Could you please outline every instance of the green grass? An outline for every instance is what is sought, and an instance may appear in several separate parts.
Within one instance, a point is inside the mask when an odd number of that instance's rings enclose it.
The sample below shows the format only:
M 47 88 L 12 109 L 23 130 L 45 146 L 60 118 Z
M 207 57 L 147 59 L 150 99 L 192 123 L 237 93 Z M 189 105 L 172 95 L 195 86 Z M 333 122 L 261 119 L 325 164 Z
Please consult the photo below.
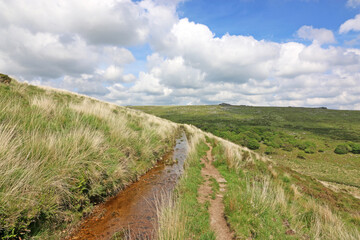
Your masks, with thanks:
M 212 189 L 211 198 L 214 200 L 220 189 L 219 183 L 217 182 L 215 178 L 211 177 L 210 177 L 211 187 Z
M 107 197 L 115 194 L 153 166 L 173 146 L 178 127 L 173 123 L 129 109 L 105 103 L 79 95 L 37 87 L 12 81 L 10 85 L 0 85 L 0 237 L 4 239 L 12 238 L 57 239 L 61 238 L 61 231 L 77 223 L 81 217 L 89 213 L 93 205 L 102 201 Z

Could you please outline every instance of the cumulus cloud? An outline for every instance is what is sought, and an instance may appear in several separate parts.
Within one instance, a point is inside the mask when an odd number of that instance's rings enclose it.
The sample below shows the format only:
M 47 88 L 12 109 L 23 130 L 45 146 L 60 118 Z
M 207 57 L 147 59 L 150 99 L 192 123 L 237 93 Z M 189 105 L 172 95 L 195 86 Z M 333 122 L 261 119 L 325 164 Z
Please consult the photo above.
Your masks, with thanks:
M 0 18 L 0 71 L 7 73 L 21 79 L 26 79 L 35 83 L 64 87 L 70 90 L 75 90 L 84 93 L 94 93 L 98 88 L 98 93 L 104 94 L 109 84 L 124 83 L 130 83 L 136 80 L 135 74 L 125 73 L 124 68 L 135 61 L 135 57 L 126 47 L 139 45 L 147 43 L 151 38 L 150 29 L 155 33 L 159 34 L 168 30 L 177 19 L 176 10 L 176 4 L 180 1 L 166 1 L 166 2 L 146 0 L 135 2 L 128 0 L 91 0 L 87 1 L 71 0 L 56 1 L 35 0 L 30 3 L 25 0 L 16 0 L 12 1 L 0 1 L 0 8 L 2 12 Z
M 348 0 L 347 2 L 347 6 L 350 7 L 355 8 L 359 6 L 360 6 L 360 0 Z
M 85 2 L 80 0 L 47 1 L 41 0 L 35 0 L 30 3 L 25 0 L 15 0 L 11 1 L 0 1 L 0 8 L 2 10 L 1 25 L 15 25 L 19 27 L 28 29 L 33 32 L 48 32 L 58 34 L 69 34 L 73 33 L 78 34 L 92 44 L 110 44 L 133 45 L 145 41 L 149 31 L 147 27 L 147 20 L 143 12 L 145 10 L 129 0 L 89 0 Z
M 206 25 L 193 22 L 185 18 L 179 19 L 176 6 L 183 0 L 144 0 L 134 2 L 130 0 L 91 0 L 87 1 L 73 0 L 54 1 L 56 0 L 33 0 L 30 6 L 26 0 L 0 1 L 0 35 L 5 37 L 0 38 L 0 72 L 5 72 L 36 84 L 44 84 L 94 96 L 123 105 L 212 104 L 227 102 L 234 104 L 296 106 L 314 106 L 325 105 L 329 107 L 354 109 L 360 107 L 360 72 L 360 50 L 356 48 L 347 48 L 331 45 L 336 42 L 333 31 L 304 25 L 296 33 L 299 37 L 312 42 L 308 44 L 296 42 L 287 42 L 281 43 L 256 39 L 252 36 L 230 35 L 216 36 Z M 131 64 L 137 64 L 130 47 L 149 45 L 152 51 L 146 59 L 146 68 L 139 72 L 131 72 L 127 67 Z M 354 19 L 350 19 L 341 26 L 339 32 L 359 31 L 358 14 Z M 349 1 L 354 7 L 355 1 Z
M 78 78 L 83 74 L 94 74 L 100 67 L 105 69 L 104 76 L 106 80 L 122 79 L 122 81 L 134 81 L 132 76 L 122 77 L 122 67 L 126 64 L 136 61 L 131 52 L 123 47 L 144 43 L 148 37 L 149 31 L 149 21 L 145 13 L 145 9 L 138 4 L 128 0 L 90 0 L 85 2 L 78 0 L 51 1 L 35 0 L 30 3 L 24 0 L 15 0 L 13 1 L 0 1 L 0 8 L 2 12 L 0 19 L 0 33 L 2 37 L 0 41 L 0 70 L 13 75 L 27 78 L 58 79 L 66 75 Z
M 0 35 L 5 37 L 0 38 L 0 58 L 5 59 L 7 63 L 1 66 L 2 71 L 14 74 L 21 74 L 28 77 L 35 76 L 40 76 L 52 78 L 56 78 L 61 76 L 66 73 L 71 74 L 79 74 L 88 72 L 88 68 L 94 68 L 98 59 L 98 55 L 93 52 L 94 48 L 90 46 L 82 39 L 75 36 L 70 42 L 62 43 L 59 36 L 49 33 L 34 33 L 27 29 L 21 28 L 14 26 L 0 29 Z
M 215 37 L 208 27 L 202 24 L 197 24 L 186 19 L 182 19 L 174 25 L 170 33 L 164 39 L 163 47 L 157 51 L 169 57 L 182 56 L 187 65 L 201 70 L 206 69 L 207 75 L 207 79 L 211 81 L 234 81 L 238 82 L 245 81 L 250 77 L 261 78 L 265 78 L 269 73 L 271 66 L 269 61 L 278 55 L 279 45 L 273 42 L 259 41 L 250 36 L 232 36 L 227 34 L 219 38 Z
M 313 41 L 319 44 L 331 43 L 335 43 L 336 42 L 335 39 L 333 32 L 330 30 L 323 28 L 318 29 L 311 26 L 302 26 L 297 32 L 297 34 L 299 37 L 304 39 Z
M 360 14 L 359 14 L 355 16 L 355 18 L 347 20 L 347 21 L 340 26 L 339 33 L 342 34 L 347 33 L 351 31 L 360 31 Z
M 216 37 L 207 26 L 191 22 L 187 19 L 180 19 L 163 39 L 162 43 L 155 46 L 157 52 L 148 57 L 148 71 L 140 74 L 139 80 L 134 87 L 116 93 L 123 104 L 160 104 L 164 103 L 171 104 L 214 104 L 225 101 L 234 104 L 296 106 L 317 106 L 321 105 L 354 108 L 353 103 L 360 100 L 355 90 L 359 80 L 360 56 L 358 49 L 348 49 L 334 46 L 322 47 L 321 44 L 335 41 L 331 31 L 324 29 L 307 28 L 303 36 L 314 41 L 309 46 L 297 42 L 279 43 L 257 40 L 250 36 L 239 36 L 227 34 L 221 37 Z M 124 96 L 130 97 L 128 101 Z

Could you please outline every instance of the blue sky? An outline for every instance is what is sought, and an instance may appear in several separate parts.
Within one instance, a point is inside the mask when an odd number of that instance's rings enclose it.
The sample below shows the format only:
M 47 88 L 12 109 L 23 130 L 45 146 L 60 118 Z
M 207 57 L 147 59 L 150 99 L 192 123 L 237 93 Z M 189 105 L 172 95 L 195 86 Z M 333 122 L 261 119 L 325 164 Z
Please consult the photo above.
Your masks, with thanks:
M 317 28 L 324 28 L 332 30 L 336 37 L 337 41 L 336 45 L 346 45 L 345 41 L 352 39 L 358 35 L 354 33 L 350 33 L 347 35 L 338 34 L 338 30 L 341 24 L 347 20 L 352 18 L 359 12 L 359 8 L 347 7 L 345 0 L 225 0 L 187 0 L 178 4 L 177 11 L 180 18 L 187 18 L 191 21 L 204 24 L 218 37 L 220 37 L 227 33 L 231 35 L 239 35 L 252 36 L 259 40 L 263 39 L 268 41 L 283 42 L 295 41 L 310 45 L 311 41 L 299 38 L 296 33 L 299 28 L 304 25 L 308 25 Z M 129 65 L 126 72 L 135 74 L 146 68 L 146 57 L 151 54 L 151 48 L 149 44 L 132 47 L 130 49 L 138 61 Z M 360 41 L 355 45 L 360 46 Z
M 265 0 L 260 1 L 252 0 L 228 0 L 224 1 L 218 0 L 195 0 L 191 1 L 187 1 L 179 5 L 179 12 L 181 17 L 187 17 L 192 21 L 201 23 L 206 25 L 215 33 L 220 36 L 226 33 L 234 35 L 249 35 L 253 36 L 257 39 L 262 39 L 280 42 L 288 41 L 294 38 L 294 34 L 302 25 L 310 25 L 317 28 L 325 28 L 330 29 L 336 32 L 342 23 L 351 18 L 359 12 L 358 9 L 346 7 L 346 1 L 338 0 Z
M 33 0 L 30 6 L 27 0 L 0 0 L 0 7 L 3 13 L 0 17 L 0 36 L 7 36 L 0 38 L 0 72 L 7 73 L 21 81 L 60 88 L 85 94 L 122 105 L 164 105 L 217 104 L 221 102 L 236 104 L 276 106 L 301 106 L 312 107 L 325 106 L 336 109 L 360 109 L 360 0 L 228 0 L 224 1 L 186 0 L 85 0 Z

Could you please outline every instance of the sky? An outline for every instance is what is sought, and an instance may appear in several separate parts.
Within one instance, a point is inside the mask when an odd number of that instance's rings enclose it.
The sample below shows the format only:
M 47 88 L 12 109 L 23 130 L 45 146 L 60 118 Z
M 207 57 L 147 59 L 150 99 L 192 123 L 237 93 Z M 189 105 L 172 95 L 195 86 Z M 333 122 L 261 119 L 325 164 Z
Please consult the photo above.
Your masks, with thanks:
M 325 107 L 336 109 L 360 110 L 360 0 L 159 0 L 10 0 L 0 0 L 0 71 L 24 82 L 69 90 L 121 105 L 194 105 L 227 103 L 241 105 L 264 106 Z

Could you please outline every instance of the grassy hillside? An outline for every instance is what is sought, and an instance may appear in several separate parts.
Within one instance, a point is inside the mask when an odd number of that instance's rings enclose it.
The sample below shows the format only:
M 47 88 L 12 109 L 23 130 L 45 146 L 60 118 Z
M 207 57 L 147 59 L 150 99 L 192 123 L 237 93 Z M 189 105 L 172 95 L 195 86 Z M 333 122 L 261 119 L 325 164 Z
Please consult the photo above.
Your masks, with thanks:
M 279 163 L 292 169 L 326 182 L 336 188 L 343 188 L 352 191 L 360 196 L 360 154 L 349 153 L 345 154 L 338 154 L 334 152 L 338 145 L 351 144 L 360 147 L 360 111 L 344 111 L 320 109 L 300 108 L 284 107 L 286 108 L 272 107 L 226 106 L 150 106 L 148 107 L 133 107 L 149 113 L 180 123 L 185 123 L 194 125 L 213 134 L 262 153 L 268 154 L 270 158 Z
M 225 215 L 229 225 L 237 239 L 360 239 L 360 200 L 354 197 L 359 188 L 359 156 L 351 148 L 349 153 L 341 155 L 333 153 L 338 144 L 345 144 L 350 147 L 359 142 L 360 114 L 354 111 L 335 111 L 320 109 L 196 106 L 192 107 L 138 107 L 143 110 L 183 123 L 190 123 L 234 142 L 255 149 L 253 151 L 188 125 L 184 125 L 189 141 L 190 150 L 185 166 L 185 171 L 171 200 L 159 208 L 159 220 L 158 239 L 216 239 L 209 218 L 209 200 L 202 204 L 198 200 L 198 191 L 204 180 L 200 173 L 204 167 L 200 160 L 209 149 L 206 142 L 212 145 L 213 164 L 227 181 L 227 187 L 224 196 Z M 13 81 L 10 85 L 0 84 L 0 238 L 5 239 L 58 239 L 68 234 L 68 230 L 91 211 L 93 205 L 118 192 L 148 170 L 173 147 L 179 125 L 141 112 L 63 91 L 41 88 Z M 212 195 L 219 191 L 214 187 Z
M 187 130 L 190 134 L 192 144 L 184 175 L 178 187 L 173 201 L 168 202 L 159 213 L 159 232 L 158 239 L 215 239 L 214 233 L 210 228 L 209 217 L 206 211 L 209 207 L 209 201 L 202 204 L 196 201 L 197 189 L 203 180 L 200 175 L 201 166 L 199 158 L 203 157 L 206 148 L 205 141 L 210 142 L 213 147 L 212 153 L 215 159 L 212 163 L 227 181 L 227 186 L 224 198 L 225 212 L 226 219 L 236 239 L 329 239 L 333 240 L 348 239 L 360 239 L 360 201 L 351 195 L 344 193 L 339 193 L 325 187 L 315 179 L 299 173 L 278 164 L 267 158 L 248 149 L 188 126 Z M 214 189 L 212 194 L 217 193 Z
M 228 181 L 228 189 L 224 198 L 225 212 L 229 224 L 239 239 L 358 239 L 360 227 L 360 178 L 360 155 L 352 150 L 345 154 L 338 154 L 334 152 L 338 145 L 356 146 L 359 142 L 360 132 L 360 111 L 340 111 L 320 109 L 231 106 L 146 106 L 134 108 L 180 123 L 192 124 L 204 130 L 237 143 L 238 146 L 222 139 L 208 135 L 213 143 L 213 154 L 216 160 L 214 164 Z M 176 233 L 176 228 L 165 225 L 164 229 L 170 228 Z
M 114 194 L 148 170 L 173 146 L 178 127 L 174 123 L 130 109 L 105 103 L 79 95 L 37 87 L 12 81 L 10 85 L 0 84 L 0 238 L 5 239 L 14 238 L 59 239 L 63 230 L 77 223 L 82 216 L 89 213 L 93 204 L 103 201 L 106 197 Z

